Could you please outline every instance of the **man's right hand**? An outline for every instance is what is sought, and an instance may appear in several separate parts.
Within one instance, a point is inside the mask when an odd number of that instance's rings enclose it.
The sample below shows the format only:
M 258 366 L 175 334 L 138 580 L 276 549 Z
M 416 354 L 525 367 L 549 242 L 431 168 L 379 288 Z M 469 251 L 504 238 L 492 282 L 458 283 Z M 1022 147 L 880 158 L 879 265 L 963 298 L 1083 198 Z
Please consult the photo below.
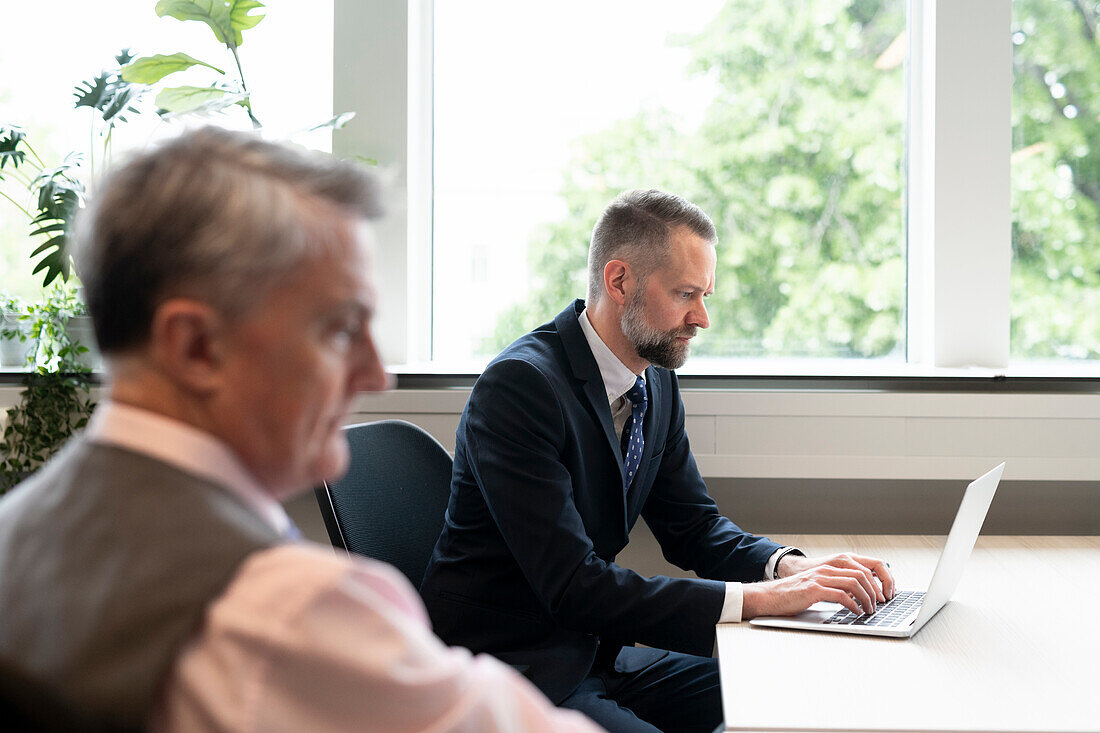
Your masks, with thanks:
M 773 581 L 743 584 L 742 620 L 747 620 L 759 616 L 784 616 L 797 614 L 819 601 L 828 601 L 841 604 L 857 615 L 873 612 L 876 608 L 876 596 L 880 593 L 874 578 L 857 570 L 822 565 Z

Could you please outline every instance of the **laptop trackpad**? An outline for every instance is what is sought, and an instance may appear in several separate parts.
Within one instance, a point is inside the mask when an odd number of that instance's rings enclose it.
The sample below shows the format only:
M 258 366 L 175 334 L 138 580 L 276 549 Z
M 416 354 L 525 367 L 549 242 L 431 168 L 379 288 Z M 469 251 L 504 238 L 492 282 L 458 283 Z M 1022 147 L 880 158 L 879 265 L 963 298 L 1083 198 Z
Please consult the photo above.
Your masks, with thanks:
M 814 604 L 804 611 L 792 617 L 794 620 L 815 623 L 823 623 L 834 615 L 837 611 L 845 609 L 842 605 L 832 602 L 822 601 Z

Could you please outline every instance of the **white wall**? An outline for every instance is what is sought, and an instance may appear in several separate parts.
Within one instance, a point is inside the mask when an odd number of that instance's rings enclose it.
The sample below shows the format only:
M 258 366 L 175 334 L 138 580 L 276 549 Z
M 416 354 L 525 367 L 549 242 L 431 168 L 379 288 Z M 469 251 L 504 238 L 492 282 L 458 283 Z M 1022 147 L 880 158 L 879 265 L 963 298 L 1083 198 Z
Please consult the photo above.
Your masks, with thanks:
M 706 478 L 872 479 L 960 480 L 973 478 L 1004 459 L 1007 463 L 1005 481 L 1100 481 L 1100 394 L 919 393 L 915 392 L 684 389 L 683 394 L 688 417 L 687 428 L 700 469 Z M 391 418 L 402 418 L 422 426 L 453 452 L 457 422 L 470 389 L 404 390 L 359 398 L 353 418 L 355 422 Z
M 706 478 L 766 478 L 884 480 L 969 480 L 1002 460 L 1007 461 L 1005 481 L 1100 481 L 1100 394 L 938 393 L 829 390 L 736 390 L 687 388 L 683 390 L 689 436 L 700 468 Z M 399 390 L 359 397 L 349 423 L 400 417 L 420 425 L 453 452 L 457 425 L 470 388 Z M 16 385 L 0 387 L 0 412 L 15 403 L 20 390 Z

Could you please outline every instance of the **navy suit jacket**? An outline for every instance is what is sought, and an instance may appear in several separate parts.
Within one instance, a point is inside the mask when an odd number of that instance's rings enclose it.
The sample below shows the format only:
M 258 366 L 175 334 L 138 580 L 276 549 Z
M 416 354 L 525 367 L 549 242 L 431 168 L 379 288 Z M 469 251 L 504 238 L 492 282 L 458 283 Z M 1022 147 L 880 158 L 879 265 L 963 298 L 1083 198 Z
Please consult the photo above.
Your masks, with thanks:
M 645 443 L 639 473 L 624 497 L 623 461 L 600 371 L 578 321 L 584 302 L 578 300 L 550 322 L 519 339 L 493 360 L 476 383 L 459 423 L 447 519 L 420 589 L 437 634 L 448 643 L 490 654 L 518 667 L 556 704 L 573 691 L 589 672 L 599 643 L 613 650 L 634 643 L 709 657 L 725 593 L 724 580 L 760 581 L 766 562 L 780 545 L 745 532 L 719 513 L 693 460 L 684 426 L 684 410 L 675 373 L 651 366 L 645 373 L 650 402 L 644 420 Z M 647 578 L 614 563 L 639 515 L 645 519 L 670 562 L 705 579 Z

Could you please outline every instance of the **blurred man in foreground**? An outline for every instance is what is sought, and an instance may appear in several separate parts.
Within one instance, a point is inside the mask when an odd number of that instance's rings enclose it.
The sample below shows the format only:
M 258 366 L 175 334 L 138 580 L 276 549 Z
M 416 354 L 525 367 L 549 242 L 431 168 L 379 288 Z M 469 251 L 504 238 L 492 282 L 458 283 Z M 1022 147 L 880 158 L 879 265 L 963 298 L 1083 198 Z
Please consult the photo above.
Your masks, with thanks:
M 466 731 L 595 730 L 582 716 L 555 710 L 529 683 L 493 659 L 446 647 L 431 633 L 423 605 L 400 573 L 380 563 L 337 556 L 329 549 L 300 542 L 279 501 L 344 472 L 350 456 L 340 428 L 358 392 L 384 389 L 388 382 L 369 330 L 375 303 L 370 220 L 380 215 L 378 184 L 367 172 L 333 158 L 266 143 L 255 137 L 209 128 L 185 135 L 130 162 L 108 178 L 79 223 L 77 262 L 109 375 L 106 396 L 84 434 L 0 504 L 0 653 L 53 687 L 76 707 L 118 727 L 176 730 L 462 730 Z

